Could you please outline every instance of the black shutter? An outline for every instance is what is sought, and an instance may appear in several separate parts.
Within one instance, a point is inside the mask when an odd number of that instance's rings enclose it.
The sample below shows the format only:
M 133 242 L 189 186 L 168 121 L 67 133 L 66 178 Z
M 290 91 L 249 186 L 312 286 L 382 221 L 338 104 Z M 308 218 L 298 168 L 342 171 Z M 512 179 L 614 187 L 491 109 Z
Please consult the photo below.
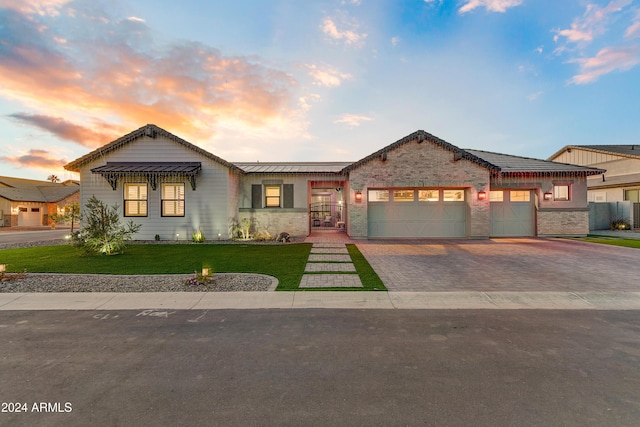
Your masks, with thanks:
M 250 206 L 254 209 L 257 209 L 262 208 L 262 185 L 258 184 L 253 184 L 252 187 L 252 206 Z
M 284 184 L 283 187 L 283 208 L 293 208 L 294 206 L 294 199 L 293 184 Z

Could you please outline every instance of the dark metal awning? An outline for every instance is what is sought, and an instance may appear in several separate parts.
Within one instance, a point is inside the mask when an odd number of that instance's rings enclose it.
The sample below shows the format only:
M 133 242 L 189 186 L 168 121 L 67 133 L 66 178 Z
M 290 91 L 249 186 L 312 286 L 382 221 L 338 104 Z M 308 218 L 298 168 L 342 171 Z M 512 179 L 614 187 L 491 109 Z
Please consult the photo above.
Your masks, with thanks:
M 90 169 L 92 173 L 102 175 L 109 183 L 114 191 L 117 187 L 117 182 L 119 178 L 130 177 L 144 177 L 149 183 L 154 191 L 157 186 L 157 181 L 158 177 L 170 177 L 175 176 L 182 177 L 186 177 L 189 181 L 193 190 L 196 190 L 196 184 L 195 177 L 201 170 L 201 162 L 107 162 L 107 164 L 102 166 Z

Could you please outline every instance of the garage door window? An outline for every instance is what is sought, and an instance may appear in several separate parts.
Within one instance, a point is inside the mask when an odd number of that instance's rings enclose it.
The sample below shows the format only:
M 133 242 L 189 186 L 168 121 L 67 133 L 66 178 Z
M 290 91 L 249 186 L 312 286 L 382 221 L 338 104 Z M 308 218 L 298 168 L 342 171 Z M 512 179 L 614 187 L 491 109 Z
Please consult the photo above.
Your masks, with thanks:
M 418 200 L 422 202 L 426 202 L 439 201 L 439 190 L 419 190 L 418 193 Z
M 489 195 L 490 201 L 491 202 L 503 202 L 504 194 L 504 192 L 500 190 L 492 190 Z
M 371 202 L 388 202 L 389 200 L 389 191 L 387 190 L 369 190 L 368 193 L 368 201 Z
M 530 200 L 530 192 L 528 191 L 511 191 L 510 194 L 510 201 L 513 202 L 529 202 Z
M 393 200 L 397 202 L 413 202 L 414 200 L 414 191 L 412 190 L 394 190 L 393 193 Z
M 464 201 L 464 190 L 444 190 L 443 193 L 443 201 Z

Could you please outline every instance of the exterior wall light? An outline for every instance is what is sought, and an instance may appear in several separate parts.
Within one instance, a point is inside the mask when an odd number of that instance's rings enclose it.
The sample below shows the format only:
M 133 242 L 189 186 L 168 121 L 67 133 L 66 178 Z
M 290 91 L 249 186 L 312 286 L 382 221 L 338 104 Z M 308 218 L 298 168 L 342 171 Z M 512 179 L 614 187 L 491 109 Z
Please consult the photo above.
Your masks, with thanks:
M 550 192 L 545 192 L 543 196 L 543 197 L 545 201 L 552 200 L 552 193 Z
M 361 203 L 363 198 L 362 193 L 361 191 L 356 191 L 355 194 L 355 199 L 356 203 Z
M 484 191 L 479 191 L 477 195 L 478 200 L 486 200 L 487 196 L 486 192 Z

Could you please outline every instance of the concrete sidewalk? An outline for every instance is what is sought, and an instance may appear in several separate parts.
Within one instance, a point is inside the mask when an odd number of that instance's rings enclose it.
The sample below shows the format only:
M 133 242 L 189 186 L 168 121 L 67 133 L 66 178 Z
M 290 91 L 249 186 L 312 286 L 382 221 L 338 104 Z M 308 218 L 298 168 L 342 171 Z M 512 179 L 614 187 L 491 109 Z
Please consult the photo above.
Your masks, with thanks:
M 121 293 L 0 293 L 0 311 L 19 310 L 195 310 L 222 309 L 306 309 L 310 308 L 325 309 L 331 308 L 346 309 L 490 309 L 613 310 L 640 310 L 640 292 L 471 292 L 389 292 L 317 291 L 295 291 L 291 292 L 227 292 Z

